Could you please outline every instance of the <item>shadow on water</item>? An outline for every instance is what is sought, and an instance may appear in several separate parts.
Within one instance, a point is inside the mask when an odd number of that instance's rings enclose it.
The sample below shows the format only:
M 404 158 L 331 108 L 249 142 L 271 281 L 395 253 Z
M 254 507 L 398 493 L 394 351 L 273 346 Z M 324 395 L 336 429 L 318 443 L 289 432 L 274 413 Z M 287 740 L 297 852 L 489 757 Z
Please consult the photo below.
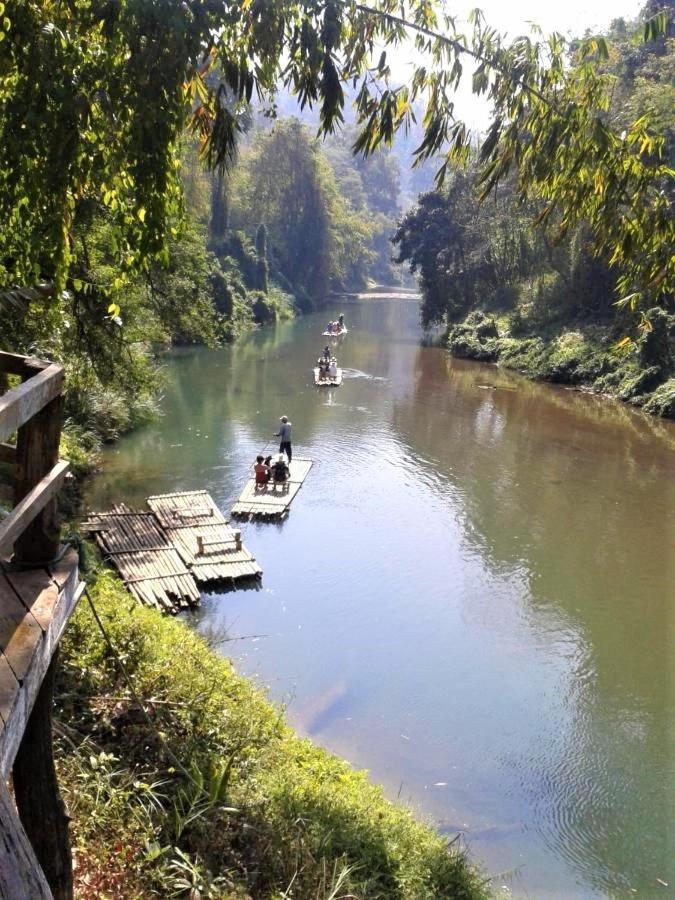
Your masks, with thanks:
M 283 526 L 242 522 L 242 533 L 265 573 L 260 591 L 212 592 L 188 620 L 288 706 L 289 719 L 299 729 L 358 765 L 451 833 L 461 830 L 490 871 L 510 871 L 513 895 L 541 897 L 668 896 L 658 879 L 675 884 L 674 863 L 667 844 L 673 817 L 667 788 L 675 774 L 671 724 L 675 710 L 672 675 L 675 494 L 673 479 L 674 423 L 655 421 L 621 404 L 526 380 L 496 367 L 452 360 L 438 347 L 422 345 L 414 302 L 370 300 L 348 306 L 349 333 L 337 352 L 346 377 L 341 389 L 316 393 L 310 369 L 322 347 L 321 326 L 333 310 L 260 331 L 233 347 L 185 352 L 168 357 L 164 417 L 110 448 L 103 475 L 91 485 L 89 503 L 101 507 L 120 500 L 139 504 L 151 492 L 207 488 L 226 513 L 240 491 L 254 455 L 269 445 L 282 412 L 293 420 L 295 454 L 312 456 L 316 463 Z

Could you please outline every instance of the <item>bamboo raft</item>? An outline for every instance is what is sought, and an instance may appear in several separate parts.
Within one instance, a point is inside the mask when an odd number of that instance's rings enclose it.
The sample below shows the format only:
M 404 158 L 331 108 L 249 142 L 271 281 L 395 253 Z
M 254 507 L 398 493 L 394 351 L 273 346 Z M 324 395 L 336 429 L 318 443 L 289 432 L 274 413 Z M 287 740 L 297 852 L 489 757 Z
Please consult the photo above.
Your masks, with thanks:
M 158 495 L 148 498 L 149 511 L 132 510 L 123 504 L 116 505 L 110 512 L 91 514 L 82 528 L 93 534 L 106 559 L 117 569 L 127 588 L 141 603 L 172 613 L 197 604 L 200 597 L 198 584 L 233 583 L 243 579 L 259 578 L 263 572 L 241 541 L 241 533 L 230 528 L 206 490 Z
M 342 383 L 343 374 L 341 368 L 337 367 L 337 374 L 332 377 L 320 377 L 320 371 L 318 367 L 314 367 L 314 381 L 316 386 L 321 387 L 340 386 Z
M 199 592 L 196 582 L 177 550 L 169 541 L 152 512 L 133 511 L 123 504 L 118 504 L 109 512 L 92 514 L 83 525 L 83 529 L 94 534 L 97 543 L 107 561 L 111 562 L 118 571 L 128 589 L 141 603 L 173 613 L 199 602 Z
M 207 491 L 181 492 L 149 497 L 147 502 L 170 541 L 175 547 L 197 582 L 201 584 L 260 577 L 263 572 L 252 555 L 242 544 L 240 531 L 230 528 Z
M 291 477 L 286 483 L 276 485 L 272 482 L 262 486 L 257 486 L 253 477 L 248 480 L 242 493 L 234 505 L 231 513 L 233 517 L 272 519 L 285 519 L 289 512 L 291 503 L 300 489 L 312 466 L 312 460 L 294 457 L 290 465 Z

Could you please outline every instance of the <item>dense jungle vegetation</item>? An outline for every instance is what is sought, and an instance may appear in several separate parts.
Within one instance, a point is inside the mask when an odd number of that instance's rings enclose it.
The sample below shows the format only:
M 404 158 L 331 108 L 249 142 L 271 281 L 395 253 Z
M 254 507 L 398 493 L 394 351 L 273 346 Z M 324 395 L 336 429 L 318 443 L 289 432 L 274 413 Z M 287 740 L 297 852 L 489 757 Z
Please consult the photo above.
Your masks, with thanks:
M 670 292 L 646 312 L 637 326 L 628 303 L 621 302 L 620 273 L 610 249 L 595 247 L 586 221 L 562 229 L 560 210 L 545 208 L 521 195 L 513 178 L 506 178 L 492 197 L 481 202 L 481 160 L 479 152 L 471 153 L 467 167 L 453 174 L 445 188 L 426 192 L 403 218 L 393 238 L 398 262 L 405 263 L 419 276 L 423 295 L 422 316 L 425 323 L 448 325 L 448 346 L 455 355 L 500 363 L 532 377 L 593 388 L 644 407 L 649 412 L 675 418 L 675 319 Z M 635 41 L 649 12 L 648 6 L 639 20 L 627 23 L 622 18 L 613 22 L 606 37 L 612 49 L 602 67 L 612 86 L 606 118 L 618 132 L 625 132 L 634 117 L 650 115 L 654 127 L 663 138 L 663 158 L 671 170 L 675 164 L 675 43 L 672 36 L 648 45 Z M 662 191 L 672 206 L 675 195 L 672 174 L 663 173 Z

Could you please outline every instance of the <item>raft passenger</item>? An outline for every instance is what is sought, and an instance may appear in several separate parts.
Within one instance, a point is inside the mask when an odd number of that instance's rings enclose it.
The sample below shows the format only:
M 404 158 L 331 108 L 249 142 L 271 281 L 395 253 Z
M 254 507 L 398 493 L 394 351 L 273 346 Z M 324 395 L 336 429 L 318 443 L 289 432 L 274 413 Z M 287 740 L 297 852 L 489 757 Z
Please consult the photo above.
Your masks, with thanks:
M 286 463 L 284 454 L 282 452 L 272 467 L 272 476 L 275 484 L 284 484 L 290 476 L 290 471 L 288 466 Z
M 269 481 L 270 477 L 270 468 L 268 464 L 266 464 L 262 455 L 258 455 L 253 468 L 255 476 L 255 482 L 256 486 L 266 485 Z

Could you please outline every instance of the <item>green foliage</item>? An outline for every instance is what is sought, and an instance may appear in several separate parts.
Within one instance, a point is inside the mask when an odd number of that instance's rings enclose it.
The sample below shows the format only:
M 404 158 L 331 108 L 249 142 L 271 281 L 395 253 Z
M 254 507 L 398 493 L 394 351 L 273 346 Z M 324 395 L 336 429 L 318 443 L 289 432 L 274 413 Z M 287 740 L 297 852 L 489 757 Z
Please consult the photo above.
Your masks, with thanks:
M 459 851 L 426 827 L 415 822 L 409 812 L 386 801 L 380 789 L 369 784 L 364 775 L 292 733 L 280 715 L 250 683 L 236 674 L 228 661 L 208 650 L 203 641 L 182 623 L 135 604 L 114 576 L 101 574 L 93 591 L 96 605 L 133 681 L 153 728 L 135 706 L 86 605 L 81 604 L 64 637 L 57 704 L 59 721 L 68 722 L 67 740 L 60 741 L 58 763 L 61 783 L 71 810 L 78 862 L 75 876 L 104 872 L 103 890 L 123 887 L 140 895 L 179 896 L 192 889 L 213 897 L 255 897 L 266 900 L 290 895 L 326 899 L 351 895 L 374 900 L 428 900 L 487 897 L 487 889 Z M 192 774 L 190 780 L 177 771 L 163 744 L 164 740 Z
M 494 319 L 479 312 L 472 312 L 463 323 L 459 323 L 448 331 L 448 346 L 454 355 L 489 362 L 496 361 L 498 354 L 498 344 L 499 332 Z
M 261 222 L 265 222 L 270 272 L 281 284 L 291 284 L 296 293 L 317 300 L 329 289 L 344 284 L 359 286 L 364 283 L 372 252 L 369 248 L 370 228 L 365 216 L 356 211 L 339 192 L 334 175 L 318 143 L 298 120 L 281 120 L 272 131 L 257 131 L 249 149 L 242 149 L 237 166 L 231 177 L 233 201 L 232 219 L 236 226 L 250 232 Z
M 651 414 L 668 418 L 675 419 L 675 377 L 672 377 L 665 382 L 657 387 L 646 401 L 644 405 L 644 410 Z
M 265 224 L 259 224 L 256 234 L 257 275 L 257 287 L 264 293 L 268 293 L 268 270 L 267 247 L 267 229 Z
M 662 306 L 643 307 L 641 320 L 631 319 L 627 308 L 638 303 L 637 293 L 629 303 L 616 303 L 616 295 L 625 289 L 627 268 L 610 246 L 598 252 L 592 218 L 571 215 L 567 204 L 542 205 L 543 193 L 523 191 L 522 172 L 530 165 L 528 151 L 514 151 L 520 171 L 502 181 L 496 198 L 480 202 L 488 171 L 503 180 L 511 166 L 497 166 L 497 156 L 483 148 L 478 160 L 469 155 L 467 168 L 453 175 L 445 188 L 421 195 L 417 206 L 404 217 L 393 239 L 399 260 L 419 275 L 423 295 L 422 318 L 426 324 L 448 323 L 451 352 L 477 359 L 497 360 L 536 378 L 590 385 L 641 405 L 673 369 L 673 321 L 664 308 L 673 297 L 657 292 Z M 591 46 L 587 41 L 576 45 L 575 65 L 563 76 L 568 89 L 578 79 L 590 79 L 599 92 L 603 78 L 617 83 L 617 89 L 604 114 L 629 126 L 631 115 L 646 98 L 645 80 L 656 86 L 672 67 L 675 44 L 669 39 L 647 48 L 630 40 L 636 29 L 623 24 L 617 46 L 610 51 L 598 40 L 593 52 L 600 60 L 597 70 L 587 61 Z M 479 326 L 484 311 L 507 312 L 511 337 L 482 339 Z M 632 351 L 620 361 L 608 348 L 585 338 L 594 326 L 614 343 L 624 336 Z M 646 201 L 642 212 L 649 217 L 658 206 L 672 221 L 672 196 L 663 180 L 656 207 Z M 664 261 L 663 253 L 675 256 L 662 231 L 658 240 L 665 241 L 645 265 Z M 524 72 L 531 63 L 529 44 L 523 47 Z M 593 189 L 605 198 L 604 182 L 597 180 Z M 643 154 L 657 154 L 655 145 L 645 145 Z M 580 168 L 587 159 L 581 139 Z M 541 228 L 531 226 L 535 209 Z M 543 167 L 539 177 L 546 179 L 551 174 Z M 634 231 L 648 227 L 645 220 Z
M 433 0 L 377 1 L 373 7 L 351 0 L 245 2 L 231 5 L 173 0 L 160 5 L 129 0 L 101 5 L 93 0 L 60 3 L 53 0 L 12 0 L 4 5 L 0 74 L 0 211 L 5 226 L 0 237 L 0 288 L 31 287 L 46 279 L 60 295 L 81 249 L 73 238 L 79 204 L 92 201 L 107 208 L 117 259 L 116 274 L 104 287 L 110 303 L 122 296 L 129 275 L 155 257 L 166 262 L 170 231 L 181 211 L 177 144 L 187 120 L 205 158 L 213 168 L 231 163 L 245 110 L 254 94 L 270 100 L 279 82 L 294 92 L 301 106 L 318 104 L 320 132 L 330 135 L 342 121 L 347 85 L 355 86 L 358 128 L 354 149 L 370 155 L 412 125 L 419 102 L 426 102 L 416 160 L 441 159 L 440 181 L 450 165 L 468 158 L 470 131 L 455 116 L 454 94 L 470 61 L 473 92 L 487 97 L 495 116 L 481 149 L 481 186 L 487 195 L 512 171 L 519 194 L 539 205 L 538 218 L 562 236 L 585 222 L 596 251 L 607 254 L 619 271 L 618 287 L 630 308 L 664 305 L 675 284 L 674 219 L 671 208 L 672 169 L 664 162 L 665 139 L 654 130 L 650 114 L 639 114 L 617 130 L 607 116 L 613 80 L 606 70 L 613 49 L 604 37 L 589 37 L 574 44 L 575 66 L 567 65 L 570 47 L 560 35 L 520 37 L 509 44 L 474 13 L 467 36 L 457 32 L 454 19 Z M 392 86 L 386 52 L 413 35 L 417 57 L 408 84 Z M 670 23 L 670 7 L 646 19 L 640 35 L 661 48 Z M 312 293 L 319 279 L 301 267 L 313 283 L 303 285 Z M 330 227 L 318 221 L 324 239 Z
M 530 378 L 585 388 L 615 397 L 641 407 L 650 413 L 667 417 L 675 417 L 673 369 L 671 356 L 663 353 L 665 345 L 659 340 L 651 347 L 655 355 L 650 364 L 644 357 L 644 344 L 620 345 L 616 338 L 620 332 L 607 325 L 590 325 L 574 328 L 562 325 L 550 329 L 545 336 L 531 329 L 527 319 L 522 319 L 517 307 L 518 317 L 513 328 L 515 315 L 510 316 L 508 332 L 492 318 L 478 311 L 471 312 L 465 320 L 451 327 L 448 333 L 448 348 L 457 356 L 491 362 L 516 370 Z M 674 327 L 671 319 L 661 323 L 665 331 Z
M 453 176 L 446 190 L 421 195 L 417 206 L 404 216 L 392 240 L 397 249 L 397 263 L 407 262 L 412 273 L 419 273 L 423 296 L 422 317 L 425 324 L 458 321 L 475 305 L 491 305 L 498 308 L 510 308 L 515 300 L 517 286 L 524 276 L 540 269 L 543 250 L 541 243 L 527 225 L 527 212 L 514 203 L 513 191 L 504 190 L 494 202 L 482 205 L 476 199 L 474 174 L 461 172 Z
M 263 325 L 272 322 L 293 318 L 295 306 L 293 296 L 283 291 L 274 284 L 264 293 L 260 293 L 255 296 L 252 307 L 253 316 L 256 323 Z

